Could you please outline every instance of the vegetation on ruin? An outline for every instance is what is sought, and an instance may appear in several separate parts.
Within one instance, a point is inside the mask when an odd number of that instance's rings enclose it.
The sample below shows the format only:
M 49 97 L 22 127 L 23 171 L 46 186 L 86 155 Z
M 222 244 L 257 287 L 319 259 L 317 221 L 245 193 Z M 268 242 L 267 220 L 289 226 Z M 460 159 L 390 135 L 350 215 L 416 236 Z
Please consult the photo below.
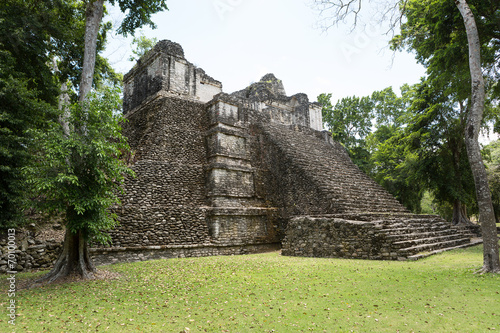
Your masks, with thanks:
M 470 274 L 482 265 L 482 246 L 472 248 L 448 252 L 415 262 L 375 261 L 283 257 L 276 253 L 240 256 L 174 259 L 114 265 L 100 268 L 121 274 L 117 279 L 99 280 L 51 285 L 40 288 L 20 290 L 17 295 L 19 306 L 15 332 L 105 332 L 159 332 L 384 332 L 484 332 L 499 328 L 500 319 L 499 290 L 500 276 L 494 274 L 476 275 Z M 42 272 L 18 274 L 18 279 L 22 280 L 39 276 Z M 6 288 L 6 281 L 2 280 L 2 289 Z

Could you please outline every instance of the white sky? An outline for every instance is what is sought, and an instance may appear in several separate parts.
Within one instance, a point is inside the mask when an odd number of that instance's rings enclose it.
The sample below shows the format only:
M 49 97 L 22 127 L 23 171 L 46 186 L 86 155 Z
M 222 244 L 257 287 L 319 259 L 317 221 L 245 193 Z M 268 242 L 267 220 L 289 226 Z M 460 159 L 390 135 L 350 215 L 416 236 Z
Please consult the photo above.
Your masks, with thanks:
M 224 92 L 230 93 L 244 88 L 268 73 L 273 73 L 283 81 L 287 94 L 292 95 L 301 92 L 308 94 L 310 101 L 315 101 L 320 93 L 333 93 L 332 101 L 352 95 L 363 96 L 390 86 L 398 93 L 399 87 L 405 83 L 414 84 L 424 75 L 424 68 L 416 63 L 414 55 L 403 52 L 393 52 L 387 47 L 390 37 L 384 35 L 384 29 L 369 19 L 362 20 L 369 28 L 365 30 L 360 26 L 350 34 L 350 24 L 332 28 L 325 34 L 317 26 L 318 14 L 306 3 L 310 0 L 166 0 L 170 10 L 154 15 L 153 20 L 159 27 L 155 30 L 146 28 L 141 31 L 149 38 L 155 37 L 159 40 L 168 39 L 182 45 L 187 60 L 205 70 L 207 74 L 222 82 Z M 105 56 L 109 58 L 114 68 L 125 74 L 134 64 L 127 60 L 131 54 L 131 38 L 112 36 Z M 117 27 L 123 15 L 119 11 L 110 9 L 110 18 Z

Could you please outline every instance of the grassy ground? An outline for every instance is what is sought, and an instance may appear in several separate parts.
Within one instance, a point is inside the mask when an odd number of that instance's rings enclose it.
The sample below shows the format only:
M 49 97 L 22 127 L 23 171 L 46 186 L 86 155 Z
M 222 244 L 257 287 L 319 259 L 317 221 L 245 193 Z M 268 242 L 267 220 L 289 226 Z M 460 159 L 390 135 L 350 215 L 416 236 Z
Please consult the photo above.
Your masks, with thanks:
M 15 297 L 18 306 L 15 332 L 271 332 L 479 332 L 500 331 L 500 276 L 472 274 L 482 263 L 481 246 L 446 253 L 415 262 L 364 261 L 283 257 L 276 253 L 241 256 L 164 260 L 107 266 L 108 270 L 121 273 L 121 278 L 114 280 L 71 283 L 19 291 Z M 0 316 L 0 332 L 11 332 L 12 326 L 7 323 L 6 281 L 3 277 L 0 286 L 5 297 L 0 298 L 5 315 Z M 18 274 L 18 280 L 33 277 L 35 274 Z

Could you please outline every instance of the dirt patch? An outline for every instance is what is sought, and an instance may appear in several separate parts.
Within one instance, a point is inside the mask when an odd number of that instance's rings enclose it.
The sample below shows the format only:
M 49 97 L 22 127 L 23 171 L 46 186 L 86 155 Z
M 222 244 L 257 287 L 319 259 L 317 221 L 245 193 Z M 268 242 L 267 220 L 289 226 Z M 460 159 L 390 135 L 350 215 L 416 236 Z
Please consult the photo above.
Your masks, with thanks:
M 42 276 L 38 276 L 35 278 L 23 280 L 20 280 L 17 285 L 17 290 L 37 288 L 43 287 L 50 284 L 53 285 L 61 285 L 73 283 L 84 283 L 89 281 L 100 280 L 109 281 L 117 279 L 120 279 L 122 275 L 116 272 L 101 269 L 97 269 L 93 279 L 84 279 L 80 276 L 76 274 L 73 274 L 66 277 L 50 283 L 45 282 L 41 283 L 36 283 L 34 282 Z

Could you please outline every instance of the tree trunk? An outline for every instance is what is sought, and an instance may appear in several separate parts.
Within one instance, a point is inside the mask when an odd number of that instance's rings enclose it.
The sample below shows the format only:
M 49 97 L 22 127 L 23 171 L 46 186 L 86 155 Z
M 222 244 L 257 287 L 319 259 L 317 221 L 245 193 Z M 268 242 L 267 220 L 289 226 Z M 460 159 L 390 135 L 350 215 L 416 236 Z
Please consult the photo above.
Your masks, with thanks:
M 463 205 L 462 204 L 460 200 L 456 199 L 454 202 L 452 224 L 455 225 L 470 225 L 474 224 L 468 218 L 465 210 L 465 206 Z
M 52 282 L 63 278 L 71 274 L 77 274 L 84 279 L 89 279 L 94 278 L 95 268 L 90 259 L 88 252 L 88 246 L 82 229 L 73 234 L 67 226 L 62 252 L 58 258 L 53 268 L 47 275 L 36 281 L 37 283 L 44 282 Z M 86 22 L 84 54 L 82 73 L 79 89 L 79 102 L 83 102 L 91 90 L 95 66 L 96 58 L 97 40 L 104 9 L 104 0 L 88 0 L 86 10 Z M 60 119 L 65 135 L 69 135 L 69 127 L 67 114 L 64 112 Z M 67 220 L 75 212 L 69 207 L 67 213 Z M 60 107 L 64 108 L 64 101 L 62 98 L 60 102 Z M 77 128 L 76 130 L 85 133 L 85 128 Z M 65 93 L 63 86 L 62 93 Z M 71 220 L 66 223 L 70 224 Z
M 84 101 L 90 91 L 91 91 L 96 59 L 97 40 L 104 9 L 104 0 L 89 0 L 87 4 L 86 13 L 86 25 L 84 47 L 84 55 L 81 80 L 80 79 L 79 94 L 79 100 L 80 102 Z
M 69 138 L 70 132 L 69 120 L 70 116 L 69 111 L 70 99 L 67 90 L 67 86 L 66 82 L 65 82 L 61 84 L 61 89 L 59 99 L 59 103 L 58 107 L 62 112 L 59 118 L 59 122 L 63 130 L 64 136 Z
M 467 34 L 469 51 L 469 61 L 471 76 L 471 110 L 468 116 L 465 133 L 465 137 L 467 152 L 475 183 L 476 194 L 479 210 L 479 220 L 481 227 L 484 248 L 483 255 L 483 272 L 500 272 L 500 266 L 499 247 L 493 207 L 486 171 L 482 158 L 478 139 L 480 127 L 482 120 L 485 102 L 485 85 L 481 65 L 480 42 L 478 31 L 473 14 L 465 0 L 455 0 L 456 5 L 460 11 L 463 18 Z
M 54 266 L 51 271 L 40 279 L 35 282 L 38 283 L 46 282 L 50 283 L 68 276 L 72 274 L 76 274 L 84 279 L 92 279 L 96 270 L 89 257 L 87 243 L 83 236 L 83 234 L 80 230 L 77 234 L 72 234 L 68 227 L 66 230 L 62 253 L 59 256 Z

